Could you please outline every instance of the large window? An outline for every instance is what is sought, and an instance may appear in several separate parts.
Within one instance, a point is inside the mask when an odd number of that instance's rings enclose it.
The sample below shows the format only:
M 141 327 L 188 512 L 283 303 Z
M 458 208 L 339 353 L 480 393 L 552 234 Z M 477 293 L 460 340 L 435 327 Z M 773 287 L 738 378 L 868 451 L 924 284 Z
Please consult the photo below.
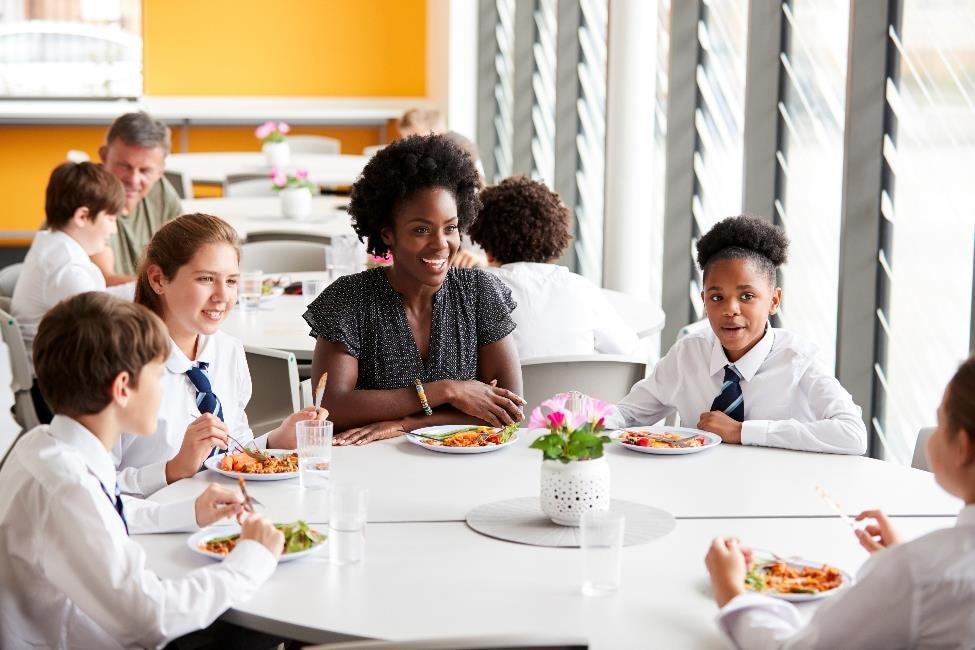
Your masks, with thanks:
M 139 0 L 62 0 L 46 2 L 31 2 L 24 0 L 0 3 L 0 97 L 134 97 L 142 94 L 142 65 L 141 6 Z
M 893 235 L 886 261 L 890 275 L 889 311 L 885 325 L 889 336 L 882 436 L 888 453 L 895 459 L 909 462 L 919 427 L 935 423 L 935 413 L 945 385 L 959 363 L 969 354 L 972 306 L 973 244 L 975 240 L 975 185 L 972 181 L 971 164 L 975 157 L 975 31 L 975 7 L 969 0 L 929 0 L 925 2 L 904 2 L 899 31 L 892 27 L 890 37 L 897 54 L 899 80 L 887 82 L 887 100 L 895 117 L 883 151 L 894 177 L 892 191 L 883 201 L 884 214 L 891 221 Z

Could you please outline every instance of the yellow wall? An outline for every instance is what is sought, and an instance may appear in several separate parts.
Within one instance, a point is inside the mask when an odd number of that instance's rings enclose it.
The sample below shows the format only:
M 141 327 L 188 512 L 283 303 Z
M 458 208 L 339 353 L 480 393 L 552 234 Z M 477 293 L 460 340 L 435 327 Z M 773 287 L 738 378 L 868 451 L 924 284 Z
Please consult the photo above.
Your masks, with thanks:
M 171 0 L 144 0 L 145 93 L 151 95 L 403 96 L 425 96 L 426 0 Z
M 230 95 L 350 97 L 367 96 L 425 96 L 426 0 L 203 0 L 143 0 L 145 95 Z M 0 126 L 0 188 L 5 208 L 0 215 L 0 231 L 33 231 L 43 220 L 44 190 L 50 173 L 70 149 L 84 150 L 95 160 L 108 125 L 98 126 Z M 251 127 L 193 126 L 188 131 L 188 151 L 256 151 L 259 147 Z M 340 138 L 343 152 L 356 153 L 379 140 L 376 128 L 293 126 L 293 134 L 320 134 Z M 179 150 L 180 130 L 174 129 L 174 150 Z M 18 243 L 8 237 L 0 245 Z

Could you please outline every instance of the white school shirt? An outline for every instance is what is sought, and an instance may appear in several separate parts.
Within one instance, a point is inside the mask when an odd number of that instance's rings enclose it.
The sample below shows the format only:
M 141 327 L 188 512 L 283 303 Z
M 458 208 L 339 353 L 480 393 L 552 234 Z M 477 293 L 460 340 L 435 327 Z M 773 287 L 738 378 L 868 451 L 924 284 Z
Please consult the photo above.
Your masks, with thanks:
M 933 532 L 915 540 L 877 552 L 865 563 L 852 587 L 829 598 L 816 612 L 804 628 L 797 609 L 792 604 L 758 594 L 741 594 L 727 603 L 717 616 L 719 626 L 737 647 L 758 650 L 776 648 L 800 649 L 869 648 L 975 648 L 975 506 L 969 504 L 960 512 L 955 527 Z
M 15 400 L 12 384 L 12 375 L 8 345 L 0 340 L 0 459 L 22 430 L 11 413 Z
M 33 375 L 32 346 L 40 321 L 50 308 L 66 298 L 89 291 L 104 291 L 129 300 L 133 299 L 135 286 L 133 282 L 107 288 L 102 272 L 91 260 L 80 244 L 69 235 L 61 231 L 38 231 L 26 256 L 11 299 L 11 314 L 17 321 L 22 333 L 28 357 L 28 363 Z
M 171 341 L 171 348 L 161 383 L 162 396 L 155 434 L 147 436 L 124 433 L 113 449 L 121 491 L 127 494 L 147 496 L 166 486 L 165 464 L 179 452 L 187 428 L 200 414 L 196 404 L 197 390 L 185 373 L 193 364 L 175 343 Z M 231 436 L 244 445 L 253 440 L 262 450 L 267 444 L 266 434 L 255 440 L 244 409 L 251 396 L 252 386 L 243 346 L 239 340 L 219 331 L 212 335 L 199 335 L 197 361 L 206 361 L 212 390 L 220 400 L 226 425 Z
M 174 638 L 209 625 L 228 608 L 249 599 L 276 569 L 275 557 L 255 540 L 242 541 L 222 563 L 208 564 L 177 579 L 162 580 L 146 568 L 145 550 L 129 538 L 114 505 L 115 472 L 111 456 L 92 433 L 70 418 L 56 415 L 50 425 L 37 427 L 16 443 L 0 474 L 0 578 L 0 648 L 114 648 L 157 647 Z M 124 496 L 124 507 L 132 534 L 197 529 L 193 501 L 163 505 Z
M 516 324 L 514 338 L 520 359 L 560 355 L 601 353 L 608 354 L 628 354 L 638 346 L 638 337 L 608 300 L 599 287 L 583 276 L 570 272 L 566 267 L 556 264 L 519 262 L 484 269 L 500 278 L 510 289 L 517 306 L 511 315 Z
M 835 377 L 826 371 L 816 359 L 816 347 L 786 330 L 767 327 L 765 336 L 733 366 L 741 378 L 745 420 L 742 425 L 741 444 L 835 453 L 862 454 L 866 451 L 867 435 L 860 409 Z M 725 366 L 730 363 L 713 331 L 709 329 L 679 339 L 652 371 L 651 376 L 637 383 L 606 420 L 607 429 L 653 424 L 676 410 L 684 426 L 695 427 L 702 413 L 709 410 L 723 383 Z

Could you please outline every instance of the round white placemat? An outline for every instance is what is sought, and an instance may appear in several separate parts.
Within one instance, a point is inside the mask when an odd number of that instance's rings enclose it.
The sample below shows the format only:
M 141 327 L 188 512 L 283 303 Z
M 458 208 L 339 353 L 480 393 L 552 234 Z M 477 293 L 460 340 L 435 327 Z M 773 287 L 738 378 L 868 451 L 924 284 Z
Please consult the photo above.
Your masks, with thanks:
M 531 545 L 553 547 L 580 547 L 579 528 L 554 524 L 540 509 L 539 498 L 535 496 L 504 500 L 482 505 L 471 510 L 466 517 L 466 522 L 473 530 L 490 537 Z M 625 522 L 623 546 L 629 546 L 645 543 L 668 534 L 676 528 L 676 520 L 670 513 L 654 507 L 629 501 L 611 499 L 611 510 L 625 514 Z

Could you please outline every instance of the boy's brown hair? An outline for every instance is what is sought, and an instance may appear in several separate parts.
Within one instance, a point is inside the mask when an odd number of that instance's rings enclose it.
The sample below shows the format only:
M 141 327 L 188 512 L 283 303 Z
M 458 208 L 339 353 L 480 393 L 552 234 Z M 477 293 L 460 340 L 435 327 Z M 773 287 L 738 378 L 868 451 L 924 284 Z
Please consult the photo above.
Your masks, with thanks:
M 148 278 L 148 270 L 151 265 L 158 265 L 167 279 L 171 281 L 180 268 L 188 263 L 202 246 L 209 244 L 227 244 L 234 248 L 240 259 L 240 246 L 238 234 L 232 226 L 218 217 L 199 213 L 183 215 L 165 224 L 157 231 L 148 244 L 139 267 L 134 300 L 159 315 L 163 315 L 162 299 L 153 289 Z
M 88 218 L 92 222 L 103 211 L 113 215 L 119 214 L 125 206 L 125 191 L 121 181 L 102 166 L 89 162 L 65 162 L 54 169 L 47 184 L 45 207 L 46 220 L 45 226 L 53 230 L 61 230 L 67 225 L 78 208 L 87 207 L 89 211 Z
M 963 363 L 949 382 L 944 402 L 944 410 L 948 420 L 949 432 L 952 436 L 961 430 L 965 431 L 973 442 L 975 442 L 975 356 L 972 356 Z
M 53 413 L 74 417 L 99 413 L 111 402 L 110 387 L 120 373 L 128 372 L 130 386 L 137 388 L 140 372 L 147 363 L 168 356 L 170 340 L 164 324 L 156 315 L 144 307 L 102 292 L 89 292 L 76 295 L 57 304 L 42 318 L 33 346 L 33 356 L 38 385 L 45 400 L 50 406 Z

